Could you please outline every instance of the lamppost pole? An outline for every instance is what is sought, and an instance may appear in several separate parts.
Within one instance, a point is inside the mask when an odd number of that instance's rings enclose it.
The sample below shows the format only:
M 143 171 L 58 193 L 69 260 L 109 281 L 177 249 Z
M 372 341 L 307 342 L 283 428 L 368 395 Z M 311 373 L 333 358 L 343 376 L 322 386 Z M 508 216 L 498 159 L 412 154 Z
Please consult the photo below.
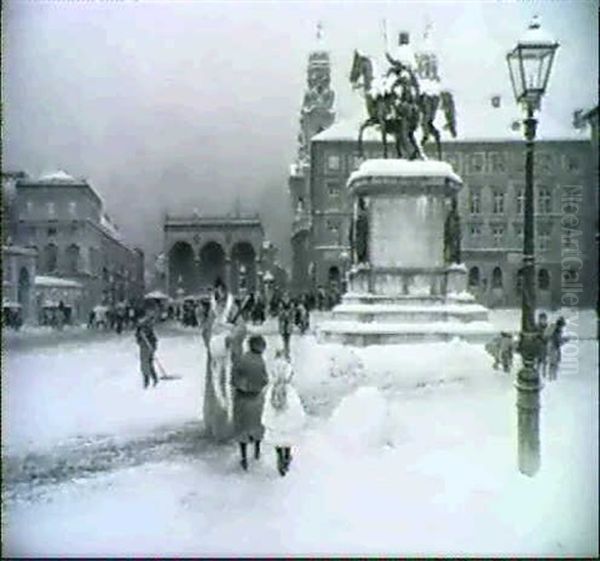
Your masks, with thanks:
M 535 284 L 534 231 L 534 144 L 537 121 L 534 116 L 532 103 L 527 104 L 527 117 L 524 122 L 525 126 L 526 148 L 524 217 L 523 272 L 520 349 L 522 360 L 522 366 L 517 375 L 518 443 L 518 464 L 520 473 L 530 476 L 535 475 L 540 468 L 540 448 L 539 427 L 540 393 L 542 386 L 535 362 L 537 351 L 535 325 Z
M 507 61 L 516 101 L 525 105 L 526 109 L 525 130 L 526 148 L 523 255 L 522 278 L 522 309 L 519 351 L 522 357 L 522 366 L 518 373 L 516 382 L 518 419 L 518 470 L 529 477 L 536 475 L 540 467 L 540 443 L 539 428 L 540 392 L 542 387 L 536 363 L 539 350 L 535 321 L 535 300 L 534 219 L 535 215 L 534 198 L 534 146 L 537 122 L 534 116 L 534 110 L 539 109 L 541 99 L 546 89 L 555 54 L 559 44 L 541 29 L 536 16 L 529 26 L 528 30 L 512 51 L 507 54 Z

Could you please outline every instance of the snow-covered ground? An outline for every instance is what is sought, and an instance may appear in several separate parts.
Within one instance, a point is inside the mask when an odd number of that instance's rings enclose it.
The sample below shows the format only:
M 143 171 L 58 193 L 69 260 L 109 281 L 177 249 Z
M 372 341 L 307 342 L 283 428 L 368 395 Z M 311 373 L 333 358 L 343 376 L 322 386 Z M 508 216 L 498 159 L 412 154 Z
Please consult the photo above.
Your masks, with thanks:
M 291 472 L 283 479 L 276 473 L 274 453 L 270 450 L 245 473 L 239 469 L 236 445 L 211 445 L 201 435 L 204 351 L 198 337 L 188 331 L 160 339 L 158 357 L 174 378 L 144 392 L 132 336 L 8 351 L 4 355 L 2 378 L 3 511 L 2 541 L 4 555 L 266 555 L 270 554 L 507 555 L 598 555 L 598 365 L 594 318 L 588 313 L 578 318 L 577 330 L 558 380 L 543 387 L 541 418 L 542 466 L 536 478 L 523 477 L 516 469 L 516 417 L 514 376 L 492 370 L 490 358 L 480 346 L 459 342 L 353 349 L 336 345 L 317 345 L 312 335 L 292 338 L 297 387 L 311 417 L 295 452 Z M 508 330 L 518 327 L 518 313 L 507 311 L 492 314 L 492 321 Z M 269 357 L 279 342 L 272 334 L 268 337 Z

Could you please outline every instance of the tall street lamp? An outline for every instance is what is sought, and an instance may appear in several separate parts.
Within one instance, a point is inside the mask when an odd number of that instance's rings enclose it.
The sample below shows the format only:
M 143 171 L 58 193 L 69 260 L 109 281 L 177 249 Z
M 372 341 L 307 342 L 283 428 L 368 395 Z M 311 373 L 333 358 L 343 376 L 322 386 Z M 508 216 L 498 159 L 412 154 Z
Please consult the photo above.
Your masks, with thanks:
M 534 17 L 527 31 L 511 52 L 507 54 L 508 67 L 516 101 L 526 109 L 525 130 L 526 152 L 523 261 L 522 312 L 519 351 L 522 357 L 522 366 L 517 376 L 518 442 L 518 466 L 521 473 L 533 477 L 540 468 L 539 414 L 541 385 L 535 361 L 538 351 L 535 326 L 534 257 L 534 192 L 533 188 L 534 152 L 534 143 L 537 122 L 533 113 L 540 108 L 541 99 L 545 92 L 558 43 L 541 29 L 538 19 Z

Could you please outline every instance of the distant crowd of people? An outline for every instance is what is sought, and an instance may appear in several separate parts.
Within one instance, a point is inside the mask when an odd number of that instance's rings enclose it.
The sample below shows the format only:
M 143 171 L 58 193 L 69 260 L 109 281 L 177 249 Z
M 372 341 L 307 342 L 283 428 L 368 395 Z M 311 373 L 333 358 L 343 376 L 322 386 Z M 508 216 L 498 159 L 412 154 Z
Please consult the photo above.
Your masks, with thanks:
M 139 319 L 145 314 L 143 306 L 139 304 L 127 303 L 122 302 L 115 305 L 97 305 L 89 313 L 87 325 L 88 329 L 98 329 L 114 331 L 119 334 L 126 330 L 135 328 Z

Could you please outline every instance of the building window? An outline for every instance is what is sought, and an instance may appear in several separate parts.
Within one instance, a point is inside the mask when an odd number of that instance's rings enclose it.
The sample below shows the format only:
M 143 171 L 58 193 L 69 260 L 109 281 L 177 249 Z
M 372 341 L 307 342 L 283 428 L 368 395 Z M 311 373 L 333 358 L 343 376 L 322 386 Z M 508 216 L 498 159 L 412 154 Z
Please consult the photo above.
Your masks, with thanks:
M 515 279 L 515 289 L 517 293 L 521 293 L 522 292 L 523 282 L 523 273 L 522 269 L 520 269 L 516 272 Z
M 524 234 L 523 225 L 521 224 L 515 224 L 514 228 L 515 234 L 515 236 L 519 244 L 519 247 L 523 245 Z
M 79 247 L 75 244 L 73 244 L 68 247 L 66 251 L 67 269 L 68 272 L 74 274 L 79 272 L 80 266 L 80 252 Z
M 492 152 L 490 155 L 490 163 L 492 172 L 504 172 L 506 169 L 506 161 L 504 153 Z
M 470 190 L 469 197 L 469 208 L 470 214 L 476 215 L 481 213 L 481 195 L 479 191 L 475 192 Z
M 484 154 L 480 153 L 470 154 L 469 163 L 469 171 L 472 173 L 481 173 L 484 171 L 485 163 Z
M 470 287 L 478 287 L 480 283 L 480 272 L 478 267 L 474 266 L 469 271 L 468 279 L 468 283 Z
M 331 237 L 335 243 L 340 243 L 340 227 L 337 221 L 329 220 L 327 222 L 327 228 L 330 233 L 331 233 Z
M 550 190 L 546 188 L 540 188 L 538 192 L 538 207 L 537 212 L 541 214 L 548 214 L 552 212 L 552 199 Z
M 553 158 L 551 154 L 546 153 L 542 152 L 537 155 L 534 160 L 537 173 L 544 173 L 548 174 L 553 172 Z
M 504 214 L 504 193 L 501 192 L 494 189 L 493 194 L 493 214 Z
M 335 181 L 327 181 L 326 184 L 328 194 L 335 197 L 339 196 L 340 192 L 339 186 L 339 182 Z
M 538 249 L 541 251 L 547 251 L 549 247 L 550 233 L 549 229 L 546 227 L 544 228 L 539 228 L 538 235 Z
M 504 234 L 505 230 L 504 226 L 500 225 L 494 225 L 496 226 L 492 226 L 492 235 L 494 242 L 494 246 L 497 247 L 501 247 L 503 243 Z
M 549 273 L 547 269 L 540 269 L 538 272 L 538 288 L 541 290 L 550 290 L 550 277 Z
M 327 159 L 327 170 L 330 171 L 339 171 L 340 169 L 340 157 L 337 155 L 330 155 Z
M 522 188 L 518 188 L 516 192 L 516 208 L 517 214 L 523 214 L 524 212 L 524 189 Z
M 567 155 L 569 154 L 563 156 L 563 169 L 569 172 L 578 172 L 581 167 L 580 161 L 578 156 L 574 155 Z
M 57 268 L 58 254 L 58 250 L 56 244 L 47 244 L 44 249 L 43 268 L 45 272 L 55 272 Z
M 55 202 L 48 202 L 47 205 L 48 216 L 52 218 L 54 218 L 56 214 Z
M 495 267 L 492 272 L 492 288 L 499 289 L 503 288 L 503 278 L 502 271 L 500 267 Z
M 471 224 L 470 227 L 470 235 L 473 240 L 478 240 L 481 236 L 481 226 L 478 224 Z
M 49 227 L 47 231 L 48 236 L 55 236 L 57 232 L 56 228 L 54 227 Z
M 70 216 L 74 217 L 77 216 L 77 203 L 74 201 L 70 201 L 69 204 L 69 212 Z

